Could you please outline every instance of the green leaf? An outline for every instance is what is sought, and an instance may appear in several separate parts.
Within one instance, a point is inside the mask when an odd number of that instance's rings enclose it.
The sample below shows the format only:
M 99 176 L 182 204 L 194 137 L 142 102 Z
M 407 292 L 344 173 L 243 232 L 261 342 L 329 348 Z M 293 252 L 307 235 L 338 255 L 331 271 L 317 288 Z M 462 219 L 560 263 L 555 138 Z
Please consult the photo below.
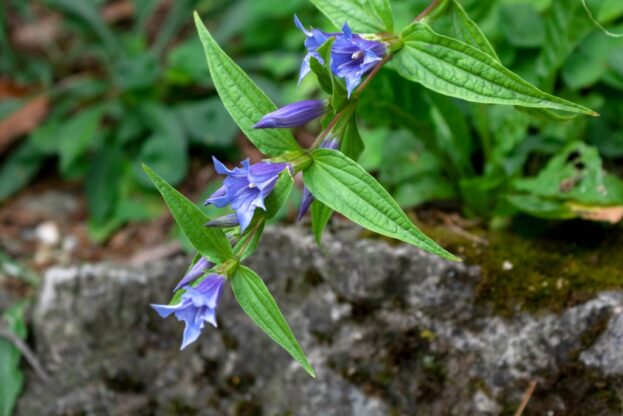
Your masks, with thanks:
M 58 9 L 66 16 L 69 16 L 81 23 L 84 29 L 91 31 L 99 38 L 106 47 L 111 54 L 118 50 L 122 50 L 117 39 L 112 31 L 102 18 L 102 15 L 98 8 L 98 3 L 93 1 L 56 0 L 46 0 L 47 5 L 53 8 Z
M 204 224 L 210 220 L 200 209 L 189 200 L 182 195 L 147 166 L 143 164 L 143 169 L 161 194 L 177 223 L 199 253 L 206 257 L 214 263 L 221 263 L 233 257 L 233 253 L 229 242 L 223 231 L 217 228 L 210 228 L 204 227 Z
M 393 16 L 390 0 L 368 0 L 369 4 L 372 11 L 383 21 L 385 30 L 388 32 L 392 32 L 394 27 Z
M 150 126 L 153 131 L 152 135 L 143 141 L 139 154 L 136 160 L 141 163 L 147 164 L 157 170 L 164 180 L 171 184 L 176 185 L 180 183 L 186 175 L 188 160 L 188 145 L 184 131 L 175 113 L 165 106 L 153 102 L 149 102 L 142 105 L 139 112 L 141 120 L 145 125 Z M 142 173 L 138 162 L 134 164 L 134 173 L 139 182 L 149 187 L 149 182 Z
M 103 108 L 100 106 L 95 106 L 80 112 L 74 116 L 62 127 L 58 133 L 59 144 L 60 170 L 66 176 L 70 175 L 73 166 L 80 157 L 83 157 L 91 145 L 98 129 L 99 123 L 103 113 Z
M 277 109 L 277 108 L 264 93 L 244 72 L 241 68 L 232 61 L 218 45 L 201 21 L 199 15 L 195 12 L 195 21 L 200 39 L 203 45 L 212 78 L 225 107 L 243 132 L 258 149 L 268 156 L 276 156 L 288 150 L 298 150 L 299 146 L 288 129 L 254 129 L 253 127 L 264 115 Z
M 43 161 L 43 156 L 37 149 L 37 147 L 33 144 L 31 138 L 18 147 L 14 152 L 10 154 L 0 168 L 0 201 L 4 200 L 16 192 L 25 185 L 36 175 L 40 168 Z
M 298 342 L 292 332 L 265 284 L 255 272 L 243 265 L 239 266 L 231 280 L 232 288 L 235 296 L 240 305 L 245 312 L 265 333 L 282 347 L 313 377 L 315 377 L 315 373 Z
M 413 23 L 401 34 L 406 46 L 395 57 L 394 64 L 399 74 L 412 81 L 418 82 L 430 89 L 445 95 L 457 97 L 468 101 L 495 104 L 520 105 L 531 107 L 546 108 L 591 115 L 597 115 L 592 110 L 541 91 L 537 88 L 503 66 L 493 57 L 475 48 L 457 40 L 436 33 L 424 23 Z
M 0 416 L 11 416 L 15 405 L 23 386 L 24 377 L 19 365 L 21 356 L 19 350 L 4 338 L 0 337 L 0 381 Z M 2 325 L 9 324 L 7 329 L 23 340 L 26 336 L 26 327 L 24 317 L 24 313 L 25 303 L 19 303 L 9 309 L 4 315 Z
M 266 219 L 271 219 L 276 215 L 287 200 L 293 187 L 294 181 L 290 173 L 289 169 L 286 168 L 281 174 L 275 185 L 274 189 L 266 200 L 266 210 L 265 215 Z
M 337 133 L 338 137 L 341 137 L 340 151 L 353 160 L 357 160 L 363 151 L 364 151 L 365 145 L 359 133 L 355 115 L 354 113 L 344 121 L 344 119 L 337 123 L 334 129 Z M 339 127 L 340 122 L 344 123 L 342 128 Z
M 370 230 L 386 236 L 407 242 L 429 252 L 451 260 L 461 260 L 445 250 L 424 234 L 415 226 L 383 187 L 367 172 L 355 162 L 337 151 L 325 149 L 317 149 L 312 153 L 313 163 L 304 173 L 304 180 L 314 197 L 332 209 L 340 213 L 354 222 Z
M 214 96 L 208 99 L 197 102 L 185 103 L 176 107 L 176 113 L 188 137 L 194 142 L 205 146 L 224 147 L 233 146 L 236 137 L 239 133 L 238 128 L 229 115 L 218 97 Z
M 513 3 L 511 4 L 502 4 L 500 10 L 501 20 L 500 24 L 502 31 L 510 44 L 517 47 L 521 47 L 530 48 L 539 47 L 543 44 L 545 36 L 544 22 L 541 16 L 533 5 L 529 3 Z
M 389 9 L 389 2 L 385 0 L 310 0 L 336 27 L 341 28 L 344 23 L 348 23 L 353 32 L 360 33 L 374 33 L 392 30 L 391 18 L 391 9 Z
M 312 202 L 311 209 L 311 213 L 312 229 L 314 236 L 316 242 L 319 247 L 322 245 L 322 234 L 332 215 L 334 211 L 330 208 L 318 200 L 316 199 Z
M 123 150 L 116 146 L 108 146 L 102 149 L 92 158 L 86 178 L 85 188 L 89 208 L 90 220 L 97 222 L 101 222 L 108 218 L 112 212 L 119 198 L 119 187 L 124 173 L 124 155 Z
M 328 64 L 330 61 L 330 54 L 331 46 L 335 40 L 335 38 L 331 37 L 315 50 L 324 59 L 322 60 L 326 63 L 322 64 L 314 57 L 310 58 L 310 67 L 316 76 L 322 89 L 328 94 L 332 94 L 333 90 L 333 74 Z
M 553 1 L 551 7 L 545 17 L 545 40 L 535 63 L 540 79 L 547 85 L 546 90 L 552 87 L 555 81 L 557 72 L 577 45 L 593 28 L 591 21 L 587 18 L 586 14 L 581 5 L 580 1 L 562 2 L 564 1 Z
M 518 178 L 513 183 L 513 188 L 518 191 L 525 192 L 539 197 L 566 200 L 588 205 L 623 205 L 623 181 L 617 177 L 603 170 L 602 161 L 596 148 L 577 141 L 567 146 L 549 161 L 545 168 L 541 170 L 537 176 L 532 178 Z
M 573 212 L 564 202 L 555 200 L 547 199 L 533 195 L 508 195 L 507 200 L 512 206 L 518 210 L 539 218 L 550 219 L 569 219 L 577 217 Z
M 469 16 L 463 8 L 458 0 L 451 0 L 449 12 L 453 23 L 452 27 L 455 37 L 493 57 L 494 58 L 499 61 L 497 54 L 489 41 L 479 27 Z

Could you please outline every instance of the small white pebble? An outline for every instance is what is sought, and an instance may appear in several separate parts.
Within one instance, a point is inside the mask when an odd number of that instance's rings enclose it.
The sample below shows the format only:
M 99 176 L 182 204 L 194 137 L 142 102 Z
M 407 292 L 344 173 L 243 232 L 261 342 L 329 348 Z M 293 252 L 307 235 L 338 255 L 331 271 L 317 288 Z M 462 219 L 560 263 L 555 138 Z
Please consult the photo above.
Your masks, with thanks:
M 511 261 L 505 260 L 502 265 L 502 269 L 505 271 L 509 271 L 513 269 L 514 265 L 510 262 Z
M 58 244 L 60 240 L 60 232 L 58 226 L 55 222 L 51 221 L 46 221 L 41 223 L 36 227 L 35 231 L 35 235 L 37 239 L 43 244 L 49 246 L 53 246 Z

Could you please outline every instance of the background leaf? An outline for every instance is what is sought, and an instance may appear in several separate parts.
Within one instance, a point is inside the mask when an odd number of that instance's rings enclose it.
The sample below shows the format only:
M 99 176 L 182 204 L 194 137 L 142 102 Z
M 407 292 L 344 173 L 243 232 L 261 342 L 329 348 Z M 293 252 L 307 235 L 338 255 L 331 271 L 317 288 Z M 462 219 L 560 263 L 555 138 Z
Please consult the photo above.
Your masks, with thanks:
M 20 368 L 20 361 L 21 353 L 7 340 L 1 337 L 0 338 L 0 416 L 11 416 L 16 402 L 22 388 L 24 376 Z M 26 336 L 26 327 L 24 319 L 24 315 L 25 303 L 20 303 L 15 305 L 5 312 L 1 324 L 18 337 L 23 340 Z

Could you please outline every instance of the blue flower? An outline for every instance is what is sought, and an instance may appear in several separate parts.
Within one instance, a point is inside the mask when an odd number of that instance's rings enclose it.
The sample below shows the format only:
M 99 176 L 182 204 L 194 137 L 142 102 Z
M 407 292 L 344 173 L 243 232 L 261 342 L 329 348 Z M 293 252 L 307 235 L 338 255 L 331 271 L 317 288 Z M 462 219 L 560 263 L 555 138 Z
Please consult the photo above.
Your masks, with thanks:
M 307 187 L 305 186 L 303 190 L 303 194 L 302 199 L 297 217 L 297 221 L 300 221 L 307 212 L 309 208 L 314 200 L 313 196 Z M 323 141 L 320 145 L 321 148 L 330 149 L 338 149 L 340 144 L 339 140 L 336 138 L 328 138 Z
M 326 110 L 326 103 L 322 100 L 305 100 L 289 104 L 263 116 L 261 120 L 253 127 L 257 129 L 270 128 L 288 128 L 300 126 L 323 115 Z
M 195 287 L 185 286 L 185 293 L 181 296 L 180 303 L 173 305 L 163 305 L 153 304 L 151 305 L 161 317 L 165 318 L 174 313 L 177 319 L 181 321 L 185 321 L 185 327 L 182 344 L 180 349 L 183 349 L 198 338 L 206 321 L 216 327 L 217 325 L 215 312 L 222 290 L 226 278 L 217 274 L 210 274 Z
M 235 210 L 242 233 L 248 227 L 253 217 L 256 208 L 266 209 L 264 200 L 271 193 L 280 174 L 289 165 L 285 163 L 278 163 L 260 162 L 250 166 L 248 159 L 242 162 L 242 167 L 237 167 L 231 170 L 227 169 L 223 164 L 213 157 L 214 166 L 217 172 L 222 175 L 226 175 L 223 186 L 205 201 L 205 205 L 212 204 L 220 208 L 230 205 Z
M 295 14 L 294 19 L 295 25 L 307 36 L 304 43 L 307 50 L 307 53 L 303 60 L 299 76 L 299 83 L 310 71 L 310 58 L 313 57 L 318 60 L 319 64 L 324 64 L 324 60 L 317 51 L 318 48 L 331 37 L 335 35 L 330 33 L 324 32 L 317 29 L 307 30 Z
M 188 284 L 202 276 L 205 272 L 213 266 L 213 264 L 209 262 L 207 258 L 201 256 L 197 261 L 187 273 L 180 281 L 176 286 L 173 291 L 175 292 L 180 288 Z
M 362 76 L 368 72 L 380 61 L 381 61 L 387 52 L 386 46 L 383 43 L 364 39 L 357 34 L 353 34 L 349 26 L 345 23 L 342 29 L 343 33 L 337 37 L 331 48 L 331 70 L 337 76 L 345 79 L 347 89 L 349 98 L 354 89 L 358 86 L 361 81 Z

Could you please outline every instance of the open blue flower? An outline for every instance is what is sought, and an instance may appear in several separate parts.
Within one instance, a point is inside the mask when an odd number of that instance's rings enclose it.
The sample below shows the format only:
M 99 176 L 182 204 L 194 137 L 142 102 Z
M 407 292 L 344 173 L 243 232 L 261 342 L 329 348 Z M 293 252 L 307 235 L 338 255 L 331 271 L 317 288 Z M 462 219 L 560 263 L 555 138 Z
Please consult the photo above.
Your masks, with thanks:
M 314 200 L 314 197 L 306 186 L 305 186 L 303 190 L 303 194 L 297 217 L 297 221 L 300 221 L 307 212 L 309 208 Z M 329 138 L 324 140 L 320 145 L 321 148 L 330 149 L 339 149 L 340 143 L 337 138 Z
M 226 280 L 223 276 L 216 274 L 210 274 L 195 287 L 185 286 L 185 293 L 182 295 L 179 303 L 174 305 L 165 305 L 153 304 L 151 305 L 161 317 L 165 318 L 174 313 L 178 320 L 185 322 L 185 327 L 182 344 L 180 349 L 184 349 L 198 338 L 206 322 L 212 324 L 215 328 L 217 324 L 215 312 L 217 305 L 222 292 L 223 285 Z
M 230 205 L 235 210 L 242 232 L 248 227 L 253 217 L 256 208 L 266 209 L 264 199 L 272 192 L 281 172 L 290 165 L 286 163 L 278 163 L 260 162 L 250 166 L 248 159 L 242 162 L 242 167 L 237 167 L 231 170 L 227 169 L 220 161 L 213 157 L 214 166 L 218 174 L 226 175 L 224 184 L 205 201 L 205 205 L 212 204 L 220 208 Z
M 309 30 L 305 28 L 296 15 L 294 17 L 295 25 L 307 36 L 304 43 L 307 50 L 307 53 L 303 60 L 299 75 L 299 83 L 310 71 L 310 60 L 312 56 L 317 59 L 319 63 L 324 64 L 324 59 L 316 50 L 334 34 L 329 33 L 314 29 Z
M 261 120 L 253 126 L 257 129 L 270 128 L 290 128 L 300 126 L 323 115 L 326 111 L 326 102 L 323 100 L 305 100 L 289 104 L 263 116 Z
M 349 98 L 354 89 L 360 84 L 362 76 L 368 72 L 380 61 L 381 61 L 387 52 L 387 48 L 383 43 L 364 39 L 357 34 L 353 34 L 349 26 L 345 23 L 342 29 L 342 34 L 336 37 L 331 49 L 331 69 L 334 74 L 339 77 L 345 79 Z

